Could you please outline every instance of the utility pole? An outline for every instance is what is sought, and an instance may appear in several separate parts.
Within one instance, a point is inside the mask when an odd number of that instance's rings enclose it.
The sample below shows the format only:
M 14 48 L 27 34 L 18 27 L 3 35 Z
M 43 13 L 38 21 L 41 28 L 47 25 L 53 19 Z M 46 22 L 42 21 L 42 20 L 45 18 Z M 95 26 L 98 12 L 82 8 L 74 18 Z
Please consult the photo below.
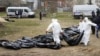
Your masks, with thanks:
M 92 5 L 92 0 L 89 0 L 89 3 L 87 4 Z

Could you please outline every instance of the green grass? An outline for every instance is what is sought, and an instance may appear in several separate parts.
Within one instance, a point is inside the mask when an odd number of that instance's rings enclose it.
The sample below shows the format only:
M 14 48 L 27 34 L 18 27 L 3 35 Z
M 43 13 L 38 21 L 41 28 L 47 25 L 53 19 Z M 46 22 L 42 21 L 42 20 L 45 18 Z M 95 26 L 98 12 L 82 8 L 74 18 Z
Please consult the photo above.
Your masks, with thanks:
M 13 34 L 20 31 L 20 28 L 16 27 L 11 27 L 5 26 L 7 27 L 0 28 L 0 37 L 5 36 L 12 34 Z
M 8 23 L 10 22 L 6 23 L 6 25 L 11 26 L 17 26 L 15 27 L 22 26 L 38 26 L 40 24 L 37 22 L 35 22 L 30 19 L 11 19 L 15 21 L 16 22 L 12 22 Z
M 33 56 L 31 55 L 36 56 L 85 56 L 83 55 L 88 56 L 100 56 L 100 47 L 99 43 L 100 45 L 100 40 L 95 38 L 95 35 L 92 35 L 90 41 L 92 42 L 89 42 L 89 46 L 85 47 L 82 45 L 81 44 L 77 46 L 73 46 L 73 47 L 67 45 L 69 44 L 65 43 L 67 42 L 61 41 L 62 46 L 63 45 L 65 46 L 63 47 L 62 48 L 58 50 L 54 50 L 46 48 L 39 48 L 23 49 L 19 50 L 15 51 L 17 50 L 12 50 L 1 48 L 0 49 L 2 52 L 1 51 L 0 56 L 16 56 L 18 53 L 18 56 Z M 43 19 L 41 22 L 38 17 L 34 18 L 35 19 L 31 18 L 33 19 L 26 18 L 18 19 L 13 18 L 11 19 L 16 21 L 14 22 L 9 22 L 3 23 L 5 27 L 1 27 L 0 25 L 0 39 L 5 39 L 11 41 L 9 40 L 14 41 L 22 38 L 22 36 L 26 36 L 31 37 L 37 36 L 42 34 L 46 34 L 45 32 L 47 27 L 50 23 L 51 22 L 52 14 L 48 14 L 50 15 L 46 15 L 49 17 L 43 17 Z M 55 18 L 59 19 L 59 21 L 61 25 L 61 27 L 68 27 L 73 25 L 77 25 L 79 21 L 80 20 L 77 20 L 73 19 L 73 18 L 70 12 L 66 12 L 68 13 L 57 13 L 57 16 Z
M 11 35 L 16 34 L 17 37 L 17 34 L 15 33 L 21 33 L 22 35 L 29 34 L 31 35 L 32 34 L 36 35 L 34 34 L 40 34 L 42 31 L 42 34 L 50 22 L 51 20 L 52 17 L 53 19 L 52 14 L 48 14 L 47 17 L 43 17 L 43 21 L 39 21 L 39 17 L 33 18 L 35 19 L 31 18 L 33 19 L 26 18 L 18 19 L 12 18 L 10 19 L 16 21 L 14 22 L 7 22 L 2 24 L 6 27 L 0 27 L 0 37 Z M 63 26 L 68 27 L 66 26 L 71 26 L 71 25 L 79 23 L 78 22 L 78 20 L 74 20 L 71 14 L 71 12 L 66 12 L 64 13 L 56 13 L 56 17 L 53 17 L 58 19 L 59 19 L 59 20 L 62 25 Z M 6 14 L 2 12 L 2 14 L 0 14 L 2 16 L 3 16 Z M 23 32 L 24 31 L 26 32 Z
M 55 17 L 60 18 L 71 18 L 72 19 L 73 18 L 71 12 L 65 12 L 63 13 L 57 13 L 57 16 Z
M 0 17 L 5 16 L 6 16 L 6 12 L 0 12 Z
M 72 12 L 65 12 L 61 13 L 55 13 L 55 15 L 52 13 L 48 13 L 47 16 L 49 18 L 63 18 L 61 19 L 66 18 L 68 18 L 73 19 L 72 14 Z
M 16 21 L 14 22 L 9 22 L 3 23 L 4 27 L 0 27 L 0 35 L 1 37 L 4 36 L 17 33 L 22 31 L 28 28 L 38 26 L 41 24 L 38 22 L 32 21 L 32 19 L 13 19 L 11 19 Z

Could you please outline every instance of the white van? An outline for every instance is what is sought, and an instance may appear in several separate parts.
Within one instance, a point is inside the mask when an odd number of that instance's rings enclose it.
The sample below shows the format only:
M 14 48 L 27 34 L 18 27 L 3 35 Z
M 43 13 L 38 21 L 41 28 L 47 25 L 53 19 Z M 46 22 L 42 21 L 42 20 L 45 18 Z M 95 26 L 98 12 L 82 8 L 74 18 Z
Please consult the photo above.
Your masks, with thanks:
M 80 18 L 82 16 L 86 16 L 91 17 L 92 14 L 91 13 L 93 10 L 95 13 L 98 7 L 97 5 L 74 5 L 73 8 L 73 14 L 74 18 Z
M 13 17 L 17 17 L 15 13 L 18 9 L 19 10 L 23 12 L 22 13 L 21 17 L 35 17 L 35 12 L 33 12 L 30 8 L 26 7 L 8 7 L 6 10 L 8 16 Z

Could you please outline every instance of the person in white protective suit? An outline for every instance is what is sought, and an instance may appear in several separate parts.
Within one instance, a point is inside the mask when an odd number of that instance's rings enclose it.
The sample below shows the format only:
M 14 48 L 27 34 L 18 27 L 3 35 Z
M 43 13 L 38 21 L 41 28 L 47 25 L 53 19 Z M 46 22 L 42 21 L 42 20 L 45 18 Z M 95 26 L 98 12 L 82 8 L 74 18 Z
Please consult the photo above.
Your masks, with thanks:
M 80 31 L 81 32 L 83 32 L 84 27 L 85 23 L 84 25 L 85 21 L 84 23 L 83 18 L 80 18 L 80 20 L 78 28 Z
M 84 31 L 84 33 L 83 37 L 81 41 L 82 44 L 83 42 L 86 47 L 88 44 L 91 32 L 91 26 L 98 26 L 96 24 L 91 22 L 86 16 L 82 21 L 81 23 L 80 21 L 79 28 L 80 32 Z
M 46 33 L 51 29 L 53 33 L 53 39 L 56 45 L 60 45 L 60 34 L 62 31 L 60 24 L 59 24 L 57 19 L 52 19 L 52 21 L 50 25 L 48 27 L 46 31 Z

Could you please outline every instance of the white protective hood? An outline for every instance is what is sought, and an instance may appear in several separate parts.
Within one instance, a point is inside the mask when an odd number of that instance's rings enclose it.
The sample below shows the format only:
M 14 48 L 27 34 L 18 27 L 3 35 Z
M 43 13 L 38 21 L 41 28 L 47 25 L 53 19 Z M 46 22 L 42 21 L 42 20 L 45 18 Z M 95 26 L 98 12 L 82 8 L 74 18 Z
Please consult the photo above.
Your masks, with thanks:
M 52 23 L 57 22 L 58 22 L 58 20 L 53 18 L 52 21 Z

